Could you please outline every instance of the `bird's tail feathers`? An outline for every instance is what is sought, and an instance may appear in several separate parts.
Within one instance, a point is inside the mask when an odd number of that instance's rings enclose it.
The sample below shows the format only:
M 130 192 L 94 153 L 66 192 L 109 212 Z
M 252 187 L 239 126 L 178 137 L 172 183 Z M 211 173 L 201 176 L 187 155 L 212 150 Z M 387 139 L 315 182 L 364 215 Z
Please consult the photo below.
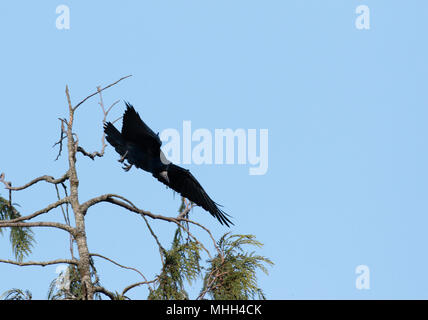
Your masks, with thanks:
M 210 208 L 209 212 L 216 218 L 217 218 L 220 223 L 226 225 L 227 227 L 231 227 L 230 226 L 229 224 L 234 225 L 232 221 L 228 218 L 231 218 L 231 216 L 221 209 L 218 207 L 222 207 L 221 205 L 213 201 L 214 205 L 214 208 Z

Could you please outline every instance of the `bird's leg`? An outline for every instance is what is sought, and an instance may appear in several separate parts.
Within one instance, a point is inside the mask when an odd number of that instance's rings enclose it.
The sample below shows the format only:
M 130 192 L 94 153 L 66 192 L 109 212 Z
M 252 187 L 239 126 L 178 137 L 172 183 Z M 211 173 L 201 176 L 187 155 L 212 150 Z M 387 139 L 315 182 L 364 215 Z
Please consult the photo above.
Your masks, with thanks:
M 183 197 L 183 201 L 185 205 L 185 210 L 189 209 L 188 208 L 188 204 L 187 199 Z
M 128 172 L 131 168 L 132 168 L 133 164 L 128 164 L 130 165 L 126 165 L 123 167 L 124 171 Z
M 185 200 L 183 200 L 185 204 L 186 208 L 185 208 L 187 211 L 190 210 L 191 206 L 191 202 L 189 201 L 185 198 L 182 198 Z
M 118 162 L 123 163 L 124 162 L 126 157 L 128 153 L 128 149 L 123 156 L 118 160 Z
M 185 213 L 185 218 L 188 219 L 189 215 L 189 214 L 191 203 L 188 199 L 184 198 L 183 199 L 183 200 L 185 204 L 186 208 L 185 209 L 186 215 Z M 187 221 L 185 221 L 187 230 L 189 230 L 189 222 Z M 187 243 L 188 243 L 190 239 L 190 235 L 188 233 L 187 237 L 187 241 L 186 239 Z

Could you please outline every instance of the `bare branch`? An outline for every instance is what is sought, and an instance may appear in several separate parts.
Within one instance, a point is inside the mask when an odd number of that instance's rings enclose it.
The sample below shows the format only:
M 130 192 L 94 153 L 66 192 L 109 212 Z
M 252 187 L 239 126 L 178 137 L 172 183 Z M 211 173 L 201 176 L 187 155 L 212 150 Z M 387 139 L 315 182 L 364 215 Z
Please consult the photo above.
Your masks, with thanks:
M 56 192 L 57 194 L 58 202 L 62 201 L 62 200 L 66 199 L 68 200 L 64 203 L 67 204 L 69 204 L 71 199 L 68 197 L 65 185 L 63 183 L 62 185 L 66 194 L 66 198 L 62 199 L 60 195 L 59 190 L 57 185 L 55 185 Z M 68 210 L 64 210 L 63 206 L 62 205 L 63 203 L 60 204 L 64 220 L 68 226 L 69 225 L 70 225 L 69 215 L 68 214 Z
M 162 264 L 163 266 L 165 265 L 164 260 L 164 255 L 163 255 L 166 251 L 161 244 L 157 236 L 154 232 L 149 223 L 147 219 L 144 215 L 141 215 L 145 221 L 146 224 L 152 236 L 155 240 L 159 248 L 160 255 Z
M 116 262 L 115 261 L 100 254 L 95 253 L 91 253 L 88 255 L 92 256 L 99 257 L 104 259 L 122 268 L 135 271 L 136 272 L 141 275 L 142 278 L 146 281 L 147 281 L 147 279 L 138 269 L 131 267 L 124 266 Z
M 91 199 L 82 204 L 81 207 L 82 211 L 86 212 L 90 207 L 101 202 L 109 202 L 111 201 L 107 201 L 111 198 L 117 198 L 122 200 L 132 208 L 138 211 L 139 210 L 131 201 L 127 199 L 122 196 L 114 194 L 105 194 Z
M 115 105 L 121 101 L 119 100 L 115 101 L 109 108 L 106 112 L 106 115 L 108 115 L 108 114 Z M 105 121 L 107 119 L 104 119 L 104 123 Z
M 67 101 L 69 109 L 69 120 L 67 123 L 67 131 L 71 131 L 71 129 L 73 125 L 74 115 L 74 111 L 72 106 L 71 99 L 69 91 L 68 85 L 66 85 L 66 91 L 65 89 Z
M 82 153 L 83 155 L 88 157 L 92 159 L 92 160 L 96 160 L 95 159 L 96 156 L 100 157 L 104 154 L 102 154 L 96 151 L 92 153 L 87 152 L 83 147 L 79 146 L 78 146 L 76 151 Z
M 61 205 L 61 209 L 65 223 L 70 226 L 71 226 L 69 215 L 69 209 L 68 211 L 70 201 L 67 201 L 66 203 L 66 207 L 65 210 L 62 204 Z M 74 258 L 73 245 L 74 240 L 72 235 L 70 234 L 69 238 L 70 252 L 72 258 Z M 68 195 L 67 189 L 64 183 L 61 183 L 62 186 L 67 199 L 68 198 L 71 200 Z M 62 200 L 61 199 L 61 198 L 58 187 L 59 186 L 55 185 L 58 201 Z
M 222 254 L 216 243 L 216 242 L 211 232 L 205 227 L 200 224 L 189 219 L 183 218 L 181 214 L 176 218 L 159 215 L 154 214 L 149 211 L 143 210 L 135 206 L 132 202 L 121 196 L 113 194 L 105 194 L 87 201 L 82 205 L 82 209 L 86 211 L 90 207 L 98 203 L 102 202 L 106 202 L 114 204 L 124 208 L 130 211 L 141 215 L 148 216 L 153 219 L 157 219 L 166 221 L 171 222 L 177 224 L 181 228 L 198 243 L 200 244 L 210 257 L 211 257 L 209 252 L 196 237 L 191 234 L 188 228 L 185 228 L 180 222 L 182 221 L 193 224 L 205 230 L 209 235 L 212 240 L 213 244 L 220 256 L 222 256 Z M 116 197 L 124 201 L 122 201 L 115 199 Z M 191 209 L 191 206 L 184 211 Z
M 98 90 L 94 93 L 88 96 L 82 100 L 75 106 L 72 109 L 73 112 L 82 104 L 87 100 L 92 97 L 101 92 L 113 86 L 123 80 L 132 76 L 133 75 L 130 75 L 123 77 L 118 80 L 115 82 L 111 84 L 110 84 L 103 88 Z
M 112 124 L 116 124 L 115 123 L 123 118 L 123 116 L 120 116 L 120 117 L 113 121 L 112 120 Z
M 77 147 L 77 151 L 90 158 L 95 161 L 95 157 L 103 157 L 105 152 L 105 149 L 107 145 L 105 141 L 105 133 L 103 132 L 101 140 L 101 151 L 97 151 L 90 153 L 86 151 L 83 147 L 79 146 Z M 99 92 L 100 99 L 99 106 L 100 104 L 103 114 L 103 118 L 102 122 L 104 123 L 107 121 L 107 117 L 112 108 L 119 102 L 119 100 L 115 101 L 108 109 L 107 112 L 105 109 L 102 95 L 101 91 L 103 90 L 98 85 L 97 90 L 98 94 Z
M 182 219 L 186 217 L 189 212 L 190 212 L 192 208 L 196 206 L 193 204 L 191 205 L 186 207 L 177 217 L 177 219 Z
M 130 285 L 125 288 L 124 289 L 122 292 L 122 296 L 123 296 L 130 290 L 138 286 L 146 284 L 148 285 L 149 284 L 155 283 L 159 279 L 157 276 L 156 278 L 150 281 L 138 282 Z
M 70 227 L 70 226 L 59 223 L 53 222 L 17 222 L 1 221 L 0 224 L 0 228 L 7 227 L 29 227 L 27 228 L 36 227 L 49 227 L 61 229 L 75 235 L 76 232 L 74 228 Z
M 86 210 L 90 207 L 94 205 L 102 202 L 106 202 L 114 204 L 122 207 L 131 211 L 135 213 L 142 214 L 148 216 L 153 219 L 158 219 L 170 222 L 178 222 L 183 219 L 180 219 L 158 215 L 154 214 L 149 211 L 143 210 L 135 206 L 132 202 L 121 196 L 114 194 L 105 194 L 89 200 L 82 204 L 82 210 Z M 124 201 L 121 201 L 114 198 L 116 198 L 120 199 Z
M 74 259 L 58 259 L 50 261 L 35 261 L 21 262 L 10 260 L 4 260 L 0 259 L 0 263 L 4 263 L 16 265 L 21 266 L 44 266 L 56 264 L 69 264 L 78 265 L 78 261 Z
M 5 181 L 5 176 L 3 172 L 0 176 L 0 181 L 4 184 L 6 189 L 14 191 L 18 191 L 23 190 L 41 181 L 45 181 L 52 184 L 58 184 L 62 183 L 68 179 L 69 177 L 68 172 L 61 177 L 62 178 L 55 179 L 54 177 L 45 175 L 37 178 L 24 185 L 20 187 L 12 187 L 10 182 Z
M 37 211 L 32 214 L 25 216 L 21 216 L 21 217 L 10 220 L 4 220 L 0 221 L 0 227 L 4 225 L 6 223 L 13 223 L 32 219 L 40 215 L 48 212 L 57 207 L 69 202 L 71 198 L 67 197 L 66 197 L 61 199 L 56 202 L 51 204 L 45 208 Z
M 182 218 L 176 218 L 159 215 L 154 214 L 149 211 L 143 210 L 136 207 L 132 202 L 121 196 L 113 194 L 107 194 L 92 199 L 86 202 L 82 206 L 86 210 L 90 207 L 98 203 L 102 202 L 106 202 L 114 204 L 124 208 L 130 211 L 138 214 L 142 216 L 148 216 L 153 219 L 157 219 L 174 223 L 178 225 L 181 228 L 200 245 L 207 253 L 211 259 L 211 254 L 199 240 L 191 233 L 190 233 L 189 229 L 184 227 L 179 221 L 183 221 L 194 224 L 202 228 L 207 231 L 213 241 L 213 243 L 220 255 L 222 253 L 217 246 L 214 238 L 209 230 L 198 223 L 188 219 Z M 119 198 L 123 200 L 123 201 L 118 200 L 114 198 Z M 126 203 L 122 201 L 128 202 Z
M 94 292 L 97 292 L 102 293 L 108 297 L 112 300 L 115 300 L 116 298 L 115 294 L 101 286 L 97 286 L 95 287 L 94 288 Z
M 63 147 L 63 140 L 67 137 L 65 136 L 66 130 L 65 132 L 64 122 L 67 123 L 65 119 L 58 118 L 61 122 L 61 130 L 60 137 L 59 141 L 54 144 L 53 147 L 54 147 L 57 145 L 59 145 L 59 151 L 57 156 L 55 160 L 56 161 L 58 160 L 61 155 Z

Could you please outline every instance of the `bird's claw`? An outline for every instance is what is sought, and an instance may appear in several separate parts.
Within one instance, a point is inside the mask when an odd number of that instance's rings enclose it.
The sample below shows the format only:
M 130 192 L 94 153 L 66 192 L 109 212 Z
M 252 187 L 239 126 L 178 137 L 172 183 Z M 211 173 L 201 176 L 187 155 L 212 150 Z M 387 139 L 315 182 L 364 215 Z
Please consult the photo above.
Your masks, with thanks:
M 127 165 L 126 164 L 123 168 L 123 170 L 127 172 L 131 169 L 133 165 L 131 164 Z

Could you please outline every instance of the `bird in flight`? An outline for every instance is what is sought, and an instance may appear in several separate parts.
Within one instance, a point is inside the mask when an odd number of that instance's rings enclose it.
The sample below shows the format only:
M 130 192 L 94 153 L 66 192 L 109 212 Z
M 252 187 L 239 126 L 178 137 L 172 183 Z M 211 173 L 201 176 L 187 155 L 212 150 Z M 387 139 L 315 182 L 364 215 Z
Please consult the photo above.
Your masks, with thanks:
M 153 132 L 141 119 L 139 115 L 135 110 L 133 106 L 126 102 L 126 110 L 123 117 L 122 130 L 120 133 L 111 122 L 104 123 L 104 130 L 107 140 L 121 157 L 119 162 L 124 163 L 125 159 L 129 164 L 124 166 L 123 170 L 128 171 L 134 166 L 150 173 L 158 180 L 194 203 L 207 211 L 221 223 L 229 227 L 229 224 L 234 224 L 228 219 L 228 215 L 223 210 L 219 209 L 219 205 L 211 199 L 190 171 L 178 166 L 167 160 L 164 154 L 161 150 L 161 141 L 158 135 Z

